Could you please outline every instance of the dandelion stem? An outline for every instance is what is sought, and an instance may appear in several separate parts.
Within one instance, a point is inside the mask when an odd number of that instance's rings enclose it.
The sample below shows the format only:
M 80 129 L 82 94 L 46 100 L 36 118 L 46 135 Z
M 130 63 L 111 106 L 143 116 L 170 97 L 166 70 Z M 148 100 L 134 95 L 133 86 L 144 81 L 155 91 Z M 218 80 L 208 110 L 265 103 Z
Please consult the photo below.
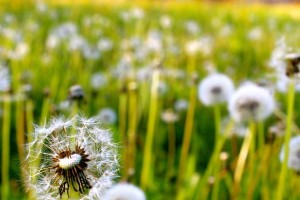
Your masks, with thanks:
M 221 124 L 221 112 L 220 107 L 219 105 L 215 105 L 214 107 L 214 111 L 215 129 L 215 144 L 216 144 L 220 143 L 218 142 L 220 138 Z M 217 162 L 215 163 L 216 167 L 216 173 L 214 173 L 215 180 L 212 194 L 212 198 L 213 200 L 217 200 L 218 199 L 219 185 L 220 178 L 219 176 L 220 164 Z M 215 159 L 219 157 L 218 156 L 220 152 L 218 152 Z M 222 142 L 221 144 L 223 145 Z M 219 149 L 218 151 L 220 151 Z
M 158 101 L 157 103 L 158 93 L 159 75 L 159 71 L 157 68 L 153 73 L 152 77 L 151 94 L 150 100 L 149 113 L 146 138 L 144 154 L 143 159 L 143 166 L 141 176 L 141 187 L 145 190 L 148 186 L 149 182 L 149 174 L 151 162 L 152 152 L 153 154 L 152 149 L 154 133 L 155 125 L 155 120 L 157 115 Z
M 248 153 L 251 147 L 251 142 L 253 142 L 253 140 L 255 132 L 255 124 L 254 122 L 250 122 L 250 128 L 245 138 L 240 151 L 238 159 L 237 164 L 234 175 L 233 198 L 233 199 L 237 198 L 237 197 L 239 190 L 240 184 L 244 169 Z M 252 149 L 253 150 L 254 146 Z
M 172 169 L 174 168 L 175 154 L 175 150 L 176 146 L 175 142 L 176 142 L 175 138 L 175 134 L 174 123 L 169 123 L 167 124 L 168 130 L 168 158 L 167 169 L 168 169 L 167 173 L 167 177 L 169 178 L 171 177 L 173 172 Z
M 19 159 L 20 161 L 24 161 L 25 157 L 24 147 L 25 141 L 25 125 L 24 106 L 24 101 L 20 100 L 16 102 L 16 124 L 17 122 L 16 131 L 16 138 L 18 150 Z M 26 169 L 21 169 L 21 176 L 23 183 L 25 183 L 24 170 Z
M 122 152 L 122 156 L 121 160 L 123 168 L 122 173 L 124 179 L 127 179 L 127 168 L 128 170 L 127 163 L 127 156 L 126 158 L 127 152 L 127 148 L 126 133 L 126 122 L 127 104 L 127 93 L 122 91 L 120 95 L 119 104 L 119 124 L 120 140 L 123 145 Z
M 221 110 L 219 105 L 215 105 L 214 108 L 214 112 L 215 128 L 215 141 L 217 144 L 218 139 L 220 135 L 221 127 Z
M 258 150 L 262 150 L 264 145 L 264 139 L 265 141 L 264 134 L 264 122 L 262 121 L 258 123 Z
M 192 131 L 194 120 L 194 115 L 196 104 L 196 84 L 194 79 L 192 82 L 192 86 L 190 92 L 189 101 L 189 105 L 186 118 L 185 123 L 183 138 L 183 142 L 180 157 L 179 165 L 179 169 L 177 179 L 177 183 L 176 188 L 177 186 L 178 195 L 180 192 L 181 182 L 183 181 L 185 172 L 185 166 L 187 161 L 187 157 L 190 145 L 191 135 L 192 137 Z M 188 58 L 187 73 L 191 76 L 192 76 L 195 68 L 196 63 L 196 59 L 194 55 Z
M 196 87 L 194 86 L 192 86 L 190 93 L 189 106 L 185 123 L 184 131 L 183 142 L 180 158 L 178 175 L 177 180 L 177 190 L 179 190 L 181 186 L 181 183 L 183 180 L 185 172 L 185 166 L 187 161 L 187 157 L 190 145 L 191 135 L 192 137 L 192 131 L 194 120 L 194 115 L 196 103 Z
M 128 155 L 127 160 L 128 164 L 128 168 L 126 173 L 130 176 L 129 172 L 132 171 L 134 172 L 135 171 L 135 167 L 136 143 L 135 145 L 136 140 L 136 136 L 137 120 L 137 95 L 135 90 L 131 90 L 129 96 L 129 114 L 128 118 L 130 119 L 128 123 L 129 123 L 128 132 Z
M 10 150 L 10 133 L 11 107 L 11 103 L 9 98 L 9 94 L 5 94 L 4 99 L 3 111 L 2 138 L 2 171 L 1 169 L 2 177 L 1 197 L 2 200 L 8 200 L 9 198 L 9 176 Z
M 295 87 L 293 82 L 290 82 L 289 88 L 288 91 L 288 99 L 287 103 L 288 109 L 287 107 L 286 130 L 284 140 L 284 158 L 281 169 L 279 179 L 276 196 L 276 199 L 279 200 L 283 199 L 284 192 L 285 188 L 287 172 L 287 168 L 289 151 L 289 144 L 291 136 L 292 133 L 291 133 L 293 118 L 294 99 L 295 95 L 294 87 Z
M 228 135 L 234 124 L 233 121 L 230 121 L 227 126 L 225 130 L 224 135 L 221 135 L 215 146 L 214 151 L 209 162 L 205 172 L 202 177 L 199 183 L 199 189 L 196 196 L 197 198 L 195 199 L 199 199 L 201 194 L 201 198 L 206 199 L 207 199 L 208 193 L 208 189 L 206 188 L 205 187 L 208 181 L 208 177 L 213 173 L 213 170 L 217 161 L 218 157 L 219 156 L 224 144 L 226 140 L 226 136 Z
M 26 102 L 26 120 L 27 124 L 26 125 L 27 129 L 27 133 L 31 133 L 33 130 L 33 110 L 34 104 L 32 100 L 30 99 L 29 98 Z M 32 142 L 33 139 L 29 137 L 28 140 L 28 142 Z

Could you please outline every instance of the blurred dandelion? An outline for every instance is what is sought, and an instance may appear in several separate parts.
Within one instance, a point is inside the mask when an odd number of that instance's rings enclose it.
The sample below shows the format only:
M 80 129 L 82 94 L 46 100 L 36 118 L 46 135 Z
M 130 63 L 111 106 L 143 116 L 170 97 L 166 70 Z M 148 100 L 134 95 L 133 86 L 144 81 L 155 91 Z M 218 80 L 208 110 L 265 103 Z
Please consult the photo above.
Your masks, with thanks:
M 288 164 L 287 164 L 289 168 L 294 170 L 298 172 L 300 172 L 300 136 L 292 137 L 289 143 L 289 149 L 288 160 Z M 284 146 L 283 146 L 280 153 L 280 161 L 283 162 L 284 160 Z
M 80 101 L 84 100 L 85 93 L 84 92 L 81 86 L 79 85 L 74 85 L 70 87 L 69 92 L 69 100 L 74 101 Z
M 267 89 L 263 88 L 251 83 L 248 83 L 241 86 L 231 97 L 229 101 L 228 108 L 231 115 L 234 120 L 238 122 L 256 121 L 260 121 L 266 118 L 274 111 L 275 107 L 275 100 Z
M 0 92 L 5 92 L 10 90 L 11 88 L 11 76 L 8 66 L 4 63 L 0 63 Z
M 118 183 L 112 187 L 106 192 L 104 197 L 103 200 L 146 200 L 146 197 L 144 193 L 141 189 L 134 185 L 127 183 Z
M 102 73 L 98 72 L 99 73 L 94 73 L 92 76 L 90 81 L 92 89 L 94 90 L 98 90 L 104 86 L 106 85 L 107 81 L 107 80 L 106 76 Z
M 233 93 L 234 91 L 234 85 L 230 78 L 223 74 L 212 74 L 208 76 L 199 84 L 198 90 L 198 94 L 199 98 L 203 103 L 203 104 L 208 106 L 217 104 L 222 103 L 228 101 L 228 100 Z
M 186 99 L 179 99 L 175 101 L 174 106 L 176 111 L 178 112 L 182 112 L 187 110 L 188 108 L 189 103 L 188 102 Z
M 113 109 L 109 108 L 103 108 L 103 110 L 102 108 L 98 114 L 99 118 L 103 124 L 107 125 L 111 125 L 115 123 L 116 123 L 117 119 L 117 117 L 116 113 Z

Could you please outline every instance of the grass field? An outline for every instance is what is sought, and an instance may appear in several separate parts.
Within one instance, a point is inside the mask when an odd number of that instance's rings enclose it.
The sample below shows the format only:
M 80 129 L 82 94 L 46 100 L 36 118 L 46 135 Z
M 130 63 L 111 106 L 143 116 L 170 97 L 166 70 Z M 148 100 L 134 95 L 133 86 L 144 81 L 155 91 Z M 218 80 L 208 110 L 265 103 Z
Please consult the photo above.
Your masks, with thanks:
M 44 168 L 41 164 L 46 158 L 40 156 L 37 162 L 27 162 L 32 154 L 26 145 L 36 141 L 32 134 L 37 132 L 36 126 L 42 126 L 59 117 L 71 118 L 78 114 L 85 117 L 100 116 L 102 128 L 110 130 L 117 148 L 119 168 L 113 182 L 129 182 L 141 188 L 149 200 L 191 199 L 299 199 L 300 144 L 289 145 L 290 141 L 299 134 L 299 84 L 297 79 L 299 70 L 299 55 L 289 53 L 300 53 L 300 8 L 295 5 L 273 6 L 262 5 L 186 3 L 161 2 L 113 3 L 109 2 L 93 3 L 85 1 L 65 3 L 54 1 L 50 3 L 32 3 L 23 1 L 12 3 L 3 1 L 0 10 L 0 73 L 1 183 L 1 199 L 44 199 L 29 187 L 29 191 L 24 191 L 31 184 L 38 188 L 44 171 L 33 178 L 25 172 L 32 168 Z M 238 107 L 250 112 L 248 119 L 236 119 L 228 109 L 232 95 L 225 100 L 208 103 L 199 98 L 200 84 L 209 74 L 222 73 L 232 80 L 236 92 L 242 85 L 252 84 L 268 93 L 274 102 L 274 107 L 266 117 L 257 117 L 269 104 L 257 93 L 249 91 L 249 96 L 259 105 L 248 104 Z M 47 142 L 40 140 L 34 152 L 44 152 Z M 227 84 L 217 80 L 218 91 Z M 280 160 L 281 149 L 285 149 L 285 153 Z M 77 132 L 71 129 L 72 134 L 76 136 Z M 216 93 L 208 91 L 208 96 Z M 62 199 L 68 199 L 64 193 Z

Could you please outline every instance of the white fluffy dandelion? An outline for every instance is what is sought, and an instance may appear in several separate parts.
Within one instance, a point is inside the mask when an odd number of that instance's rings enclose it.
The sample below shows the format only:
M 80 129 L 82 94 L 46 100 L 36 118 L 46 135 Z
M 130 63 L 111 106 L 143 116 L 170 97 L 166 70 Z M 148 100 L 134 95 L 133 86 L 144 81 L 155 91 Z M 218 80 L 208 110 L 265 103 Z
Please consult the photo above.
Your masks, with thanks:
M 271 94 L 268 90 L 264 88 L 251 83 L 246 84 L 241 86 L 231 97 L 229 101 L 228 109 L 230 112 L 231 116 L 235 121 L 240 122 L 246 122 L 251 120 L 258 121 L 262 120 L 266 118 L 274 111 L 275 107 L 275 102 Z
M 288 167 L 298 172 L 300 171 L 300 136 L 296 136 L 290 140 L 289 147 L 288 163 Z M 280 159 L 282 163 L 284 159 L 284 147 L 282 147 L 280 154 Z
M 102 108 L 104 109 L 100 110 L 99 115 L 98 113 L 99 118 L 103 124 L 107 125 L 111 125 L 115 123 L 116 123 L 117 119 L 117 117 L 116 113 L 113 109 L 109 108 Z
M 168 124 L 169 123 L 174 123 L 179 120 L 177 119 L 179 118 L 177 114 L 178 113 L 175 113 L 173 109 L 168 109 L 166 110 L 161 113 L 161 117 L 162 121 L 163 121 Z
M 115 185 L 107 191 L 104 197 L 104 200 L 146 200 L 146 198 L 144 192 L 139 188 L 138 187 L 131 184 L 125 183 L 120 183 Z
M 0 63 L 0 92 L 2 92 L 9 91 L 11 86 L 11 77 L 10 72 L 8 68 L 5 63 Z
M 26 145 L 26 149 L 27 155 L 24 164 L 25 169 L 27 173 L 27 179 L 28 183 L 26 185 L 37 199 L 52 200 L 61 198 L 66 195 L 70 199 L 74 199 L 74 193 L 80 199 L 101 199 L 104 193 L 112 184 L 112 180 L 116 174 L 117 166 L 118 165 L 115 145 L 111 140 L 111 136 L 110 132 L 99 128 L 99 118 L 83 118 L 76 115 L 73 119 L 67 120 L 60 118 L 52 120 L 47 126 L 35 128 L 35 132 L 29 137 L 32 141 Z
M 203 103 L 204 105 L 208 105 L 208 106 L 217 104 L 222 103 L 228 101 L 228 100 L 233 93 L 234 91 L 234 85 L 230 78 L 223 74 L 212 74 L 208 76 L 199 84 L 198 90 L 198 94 L 199 98 Z
M 185 99 L 178 99 L 174 104 L 175 110 L 178 112 L 182 112 L 187 110 L 189 105 L 189 102 Z

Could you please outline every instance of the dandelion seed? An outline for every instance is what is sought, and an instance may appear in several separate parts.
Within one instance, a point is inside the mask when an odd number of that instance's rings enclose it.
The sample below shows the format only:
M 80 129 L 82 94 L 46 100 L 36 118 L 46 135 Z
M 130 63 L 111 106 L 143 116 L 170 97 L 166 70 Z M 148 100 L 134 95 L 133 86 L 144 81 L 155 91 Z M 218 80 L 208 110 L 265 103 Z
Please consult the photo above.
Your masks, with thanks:
M 288 167 L 298 172 L 300 172 L 300 136 L 296 136 L 296 137 L 291 138 L 289 145 L 288 166 Z M 284 160 L 284 146 L 283 146 L 280 153 L 280 159 L 282 163 Z
M 238 122 L 245 122 L 253 120 L 255 121 L 259 121 L 263 120 L 269 116 L 273 112 L 275 108 L 275 102 L 272 96 L 268 90 L 264 88 L 251 83 L 248 83 L 241 86 L 231 97 L 229 101 L 228 108 L 233 119 Z
M 161 118 L 164 122 L 168 124 L 169 123 L 173 123 L 177 121 L 178 121 L 178 115 L 172 110 L 174 109 L 169 109 L 165 110 L 165 111 L 161 113 Z
M 107 191 L 105 197 L 104 195 L 104 200 L 142 200 L 146 200 L 146 198 L 144 192 L 139 188 L 131 184 L 127 183 L 120 183 L 115 185 Z
M 286 61 L 287 59 L 286 75 L 289 77 L 294 77 L 295 75 L 299 75 L 300 71 L 300 54 L 292 53 L 291 54 L 287 54 L 285 57 Z
M 281 71 L 285 69 L 286 65 L 285 61 L 284 63 L 284 58 L 288 50 L 288 48 L 284 39 L 285 38 L 280 38 L 280 39 L 276 41 L 276 46 L 274 50 L 272 52 L 271 57 L 268 64 L 269 64 L 270 67 L 275 69 L 280 72 Z
M 138 20 L 144 18 L 145 13 L 144 13 L 143 9 L 142 9 L 138 7 L 134 7 L 136 8 L 132 8 L 130 11 L 130 13 L 132 17 L 133 18 Z
M 69 39 L 68 46 L 69 51 L 78 51 L 83 49 L 83 47 L 87 45 L 87 44 L 86 40 L 82 37 L 78 35 L 74 35 Z
M 105 38 L 101 38 L 98 42 L 97 44 L 97 48 L 102 52 L 108 51 L 112 49 L 113 47 L 113 42 L 109 39 Z
M 91 86 L 94 90 L 98 90 L 104 86 L 106 85 L 107 81 L 107 79 L 105 75 L 99 72 L 100 73 L 94 73 L 91 78 Z
M 182 112 L 187 110 L 188 108 L 189 103 L 188 102 L 186 99 L 180 99 L 176 100 L 176 101 L 174 106 L 176 111 L 178 112 Z
M 269 136 L 273 138 L 274 137 L 281 137 L 285 134 L 286 126 L 284 122 L 283 121 L 279 121 L 273 125 L 269 127 L 268 132 Z
M 162 17 L 161 15 L 160 22 L 160 23 L 163 28 L 167 28 L 166 29 L 171 27 L 172 23 L 171 18 L 167 15 L 163 15 Z
M 83 90 L 81 86 L 79 85 L 74 85 L 70 87 L 69 92 L 69 99 L 72 100 L 76 100 L 80 101 L 83 100 L 85 95 Z
M 204 105 L 208 105 L 208 106 L 217 104 L 222 103 L 228 101 L 228 100 L 233 93 L 234 91 L 234 87 L 233 83 L 230 78 L 229 79 L 226 75 L 220 74 L 212 74 L 208 76 L 199 84 L 198 90 L 198 94 L 199 98 L 203 103 Z
M 190 34 L 195 35 L 199 33 L 200 32 L 200 28 L 198 24 L 197 23 L 197 22 L 190 20 L 192 21 L 187 21 L 185 24 L 186 31 Z
M 225 136 L 231 137 L 235 136 L 241 138 L 245 137 L 248 132 L 249 132 L 249 128 L 244 125 L 246 124 L 240 123 L 234 123 L 230 129 L 228 131 L 228 135 Z M 224 129 L 228 128 L 228 124 L 231 123 L 230 117 L 226 117 L 222 119 L 221 124 L 221 130 L 226 130 Z
M 248 39 L 255 41 L 258 41 L 262 39 L 263 35 L 264 34 L 262 29 L 260 27 L 256 27 L 252 29 L 251 29 L 248 34 L 248 36 L 247 34 Z
M 10 90 L 11 88 L 11 77 L 10 72 L 6 64 L 4 63 L 0 63 L 0 92 L 6 92 Z
M 66 195 L 70 198 L 76 193 L 80 196 L 80 199 L 102 199 L 103 194 L 112 184 L 112 180 L 116 174 L 117 166 L 116 146 L 112 143 L 110 132 L 99 128 L 100 122 L 98 118 L 92 118 L 88 119 L 77 116 L 69 120 L 58 118 L 52 120 L 49 125 L 42 127 L 35 127 L 35 131 L 32 135 L 33 141 L 26 145 L 26 149 L 27 155 L 24 163 L 27 164 L 26 169 L 28 183 L 26 185 L 34 194 L 37 199 L 41 199 L 50 200 L 59 199 Z
M 111 125 L 115 123 L 116 123 L 117 119 L 117 116 L 114 110 L 110 108 L 103 108 L 99 113 L 99 115 L 98 113 L 99 118 L 103 124 L 107 125 Z

